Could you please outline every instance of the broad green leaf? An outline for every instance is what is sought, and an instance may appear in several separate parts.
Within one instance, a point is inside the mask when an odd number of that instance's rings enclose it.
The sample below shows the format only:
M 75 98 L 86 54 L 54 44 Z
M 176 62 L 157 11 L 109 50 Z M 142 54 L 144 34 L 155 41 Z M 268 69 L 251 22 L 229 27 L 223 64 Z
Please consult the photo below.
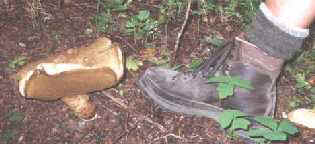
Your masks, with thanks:
M 239 118 L 234 119 L 233 124 L 234 125 L 230 128 L 234 128 L 231 130 L 242 129 L 247 130 L 250 124 L 250 121 L 243 117 Z
M 220 113 L 218 121 L 221 127 L 224 128 L 228 128 L 231 124 L 234 118 L 234 112 L 229 110 L 227 110 L 223 111 L 222 113 Z
M 219 94 L 219 99 L 224 99 L 228 97 L 228 96 L 232 96 L 233 94 L 234 86 L 230 84 L 224 83 L 219 83 L 217 89 L 217 90 Z
M 126 63 L 126 68 L 129 70 L 136 71 L 140 68 L 139 67 L 143 65 L 142 61 L 140 61 L 136 59 L 133 57 L 128 57 Z
M 208 78 L 208 82 L 211 83 L 211 82 L 222 83 L 228 83 L 230 81 L 230 77 L 226 76 L 215 76 L 217 77 L 212 77 Z
M 253 137 L 262 137 L 267 133 L 273 132 L 269 129 L 265 128 L 252 128 L 250 129 L 249 129 L 248 133 L 247 131 L 248 136 Z
M 258 116 L 254 118 L 256 119 L 255 120 L 259 123 L 267 127 L 268 128 L 272 129 L 273 131 L 277 130 L 278 126 L 278 125 L 277 121 L 272 118 L 273 117 L 263 116 Z
M 239 77 L 240 76 L 234 76 L 236 77 L 231 77 L 231 82 L 235 85 L 241 88 L 250 89 L 254 89 L 253 86 L 252 86 L 250 81 L 248 80 L 244 80 Z
M 140 21 L 144 21 L 149 18 L 150 14 L 151 13 L 147 10 L 141 10 L 137 16 L 137 19 Z
M 225 110 L 221 113 L 220 113 L 218 122 L 219 122 L 222 128 L 228 128 L 231 124 L 232 122 L 235 118 L 244 117 L 247 115 L 245 113 L 241 112 L 238 110 Z
M 233 114 L 234 118 L 242 117 L 246 117 L 247 115 L 244 113 L 238 110 L 224 110 L 226 111 L 232 114 Z
M 265 138 L 272 141 L 284 141 L 288 139 L 287 133 L 286 135 L 285 133 L 278 131 L 272 131 L 274 132 L 266 133 L 263 137 Z
M 279 125 L 278 130 L 279 131 L 285 132 L 291 135 L 293 135 L 299 132 L 298 128 L 292 123 L 287 120 L 282 120 L 284 121 L 281 121 Z

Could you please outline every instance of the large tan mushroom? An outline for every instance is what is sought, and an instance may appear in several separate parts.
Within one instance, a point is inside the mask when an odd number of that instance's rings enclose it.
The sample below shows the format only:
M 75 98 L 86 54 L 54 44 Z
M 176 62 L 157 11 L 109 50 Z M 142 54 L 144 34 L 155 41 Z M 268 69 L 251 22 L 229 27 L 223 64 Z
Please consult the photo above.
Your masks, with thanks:
M 288 114 L 288 119 L 293 122 L 297 124 L 299 124 L 309 128 L 315 129 L 315 110 L 313 109 L 308 109 L 300 108 L 302 109 L 298 109 L 293 111 Z
M 73 48 L 59 54 L 55 54 L 43 59 L 29 63 L 20 70 L 15 76 L 18 79 L 19 91 L 23 97 L 47 101 L 60 99 L 74 111 L 77 116 L 84 119 L 88 119 L 95 116 L 95 106 L 89 100 L 87 93 L 112 87 L 117 84 L 123 75 L 124 70 L 123 61 L 123 56 L 119 46 L 117 43 L 113 43 L 110 39 L 104 37 L 98 39 L 90 45 L 79 48 Z

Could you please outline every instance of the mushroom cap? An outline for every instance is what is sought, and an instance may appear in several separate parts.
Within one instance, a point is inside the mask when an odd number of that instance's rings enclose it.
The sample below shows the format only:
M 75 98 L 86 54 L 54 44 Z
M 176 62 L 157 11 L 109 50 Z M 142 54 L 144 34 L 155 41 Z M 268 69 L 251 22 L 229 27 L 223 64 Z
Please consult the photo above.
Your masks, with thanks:
M 19 91 L 24 97 L 45 100 L 55 100 L 65 96 L 69 96 L 83 94 L 94 91 L 105 89 L 116 85 L 123 75 L 124 70 L 123 61 L 124 61 L 122 51 L 117 43 L 112 43 L 110 39 L 103 37 L 88 45 L 83 47 L 70 49 L 61 53 L 52 55 L 44 59 L 32 62 L 23 67 L 16 75 L 19 79 Z
M 293 122 L 304 126 L 310 128 L 315 128 L 315 110 L 307 109 L 298 109 L 293 111 L 288 114 L 288 119 Z

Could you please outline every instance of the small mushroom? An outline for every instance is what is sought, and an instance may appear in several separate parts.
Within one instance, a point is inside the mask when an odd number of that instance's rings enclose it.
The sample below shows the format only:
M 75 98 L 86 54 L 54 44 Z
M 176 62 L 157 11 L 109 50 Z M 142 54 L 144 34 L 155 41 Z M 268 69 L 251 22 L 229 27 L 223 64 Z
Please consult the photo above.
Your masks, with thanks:
M 293 111 L 288 114 L 288 119 L 293 122 L 297 124 L 299 124 L 309 128 L 315 128 L 315 110 L 307 109 L 298 109 Z
M 84 119 L 88 119 L 95 116 L 95 106 L 89 100 L 87 93 L 95 91 L 101 90 L 115 86 L 119 81 L 123 75 L 124 70 L 123 61 L 124 61 L 122 53 L 118 44 L 113 42 L 109 39 L 104 37 L 98 39 L 90 45 L 79 48 L 70 49 L 59 54 L 49 56 L 47 58 L 32 62 L 23 67 L 15 76 L 18 79 L 19 91 L 23 97 L 47 101 L 60 99 L 72 109 L 76 115 Z

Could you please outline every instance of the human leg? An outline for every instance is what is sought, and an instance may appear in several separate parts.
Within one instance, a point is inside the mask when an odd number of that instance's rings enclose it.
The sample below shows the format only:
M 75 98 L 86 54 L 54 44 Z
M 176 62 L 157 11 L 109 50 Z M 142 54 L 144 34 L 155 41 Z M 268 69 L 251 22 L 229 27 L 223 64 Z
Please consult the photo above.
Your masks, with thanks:
M 314 12 L 315 6 L 315 1 L 313 0 L 302 0 L 304 1 L 296 0 L 266 0 L 266 5 L 275 17 L 281 21 L 282 21 L 294 27 L 305 28 L 309 27 L 309 25 L 313 22 L 315 15 L 315 10 Z

